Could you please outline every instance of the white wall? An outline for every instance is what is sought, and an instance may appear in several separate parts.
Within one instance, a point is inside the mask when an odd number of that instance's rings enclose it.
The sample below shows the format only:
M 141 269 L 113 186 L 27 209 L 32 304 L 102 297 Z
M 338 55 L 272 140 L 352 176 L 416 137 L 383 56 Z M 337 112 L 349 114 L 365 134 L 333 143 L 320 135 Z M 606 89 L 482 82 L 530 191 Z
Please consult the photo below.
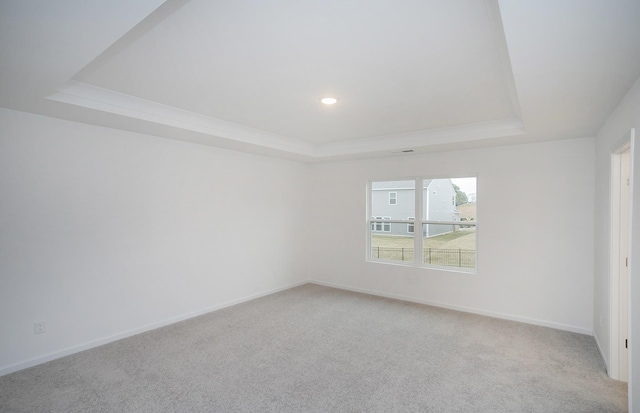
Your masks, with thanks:
M 610 364 L 610 325 L 609 257 L 610 235 L 610 163 L 611 153 L 621 142 L 624 136 L 628 136 L 631 128 L 636 128 L 636 142 L 640 141 L 640 78 L 629 91 L 621 103 L 609 118 L 597 135 L 596 146 L 595 238 L 594 317 L 596 321 L 594 332 L 608 365 Z M 629 393 L 636 410 L 640 410 L 640 345 L 633 343 L 640 343 L 640 328 L 632 328 L 640 324 L 640 282 L 633 281 L 640 276 L 640 249 L 640 227 L 640 186 L 640 159 L 635 159 L 635 173 L 632 179 L 634 183 L 633 232 L 632 248 L 634 249 L 629 274 L 631 298 L 630 318 L 632 327 L 630 339 L 630 354 L 633 365 L 630 371 L 630 386 Z M 602 317 L 602 325 L 598 322 Z
M 300 256 L 301 201 L 307 167 L 301 164 L 0 109 L 0 375 L 80 349 L 303 281 Z M 34 336 L 33 322 L 46 320 L 47 333 Z
M 307 165 L 0 109 L 0 375 L 26 366 L 309 279 L 325 283 L 588 333 L 595 328 L 601 343 L 608 342 L 608 327 L 593 326 L 594 314 L 608 316 L 608 292 L 602 284 L 603 254 L 597 253 L 595 284 L 593 280 L 594 223 L 594 139 L 582 139 L 423 155 Z M 478 174 L 478 274 L 473 275 L 365 262 L 366 180 L 417 176 L 442 177 L 449 175 Z M 603 210 L 603 193 L 608 191 L 608 158 L 604 161 L 605 135 L 620 137 L 631 123 L 640 124 L 638 84 L 634 97 L 613 116 L 598 139 L 598 166 L 596 231 L 608 235 L 608 209 Z M 34 336 L 33 321 L 46 320 L 48 332 Z M 598 234 L 596 249 L 604 242 Z
M 594 138 L 380 159 L 319 164 L 311 167 L 312 198 L 310 202 L 313 221 L 313 246 L 311 279 L 329 284 L 514 319 L 590 334 L 593 329 L 593 260 Z M 475 173 L 478 177 L 478 274 L 466 274 L 365 262 L 366 237 L 365 187 L 368 179 L 391 179 L 415 176 L 439 177 Z

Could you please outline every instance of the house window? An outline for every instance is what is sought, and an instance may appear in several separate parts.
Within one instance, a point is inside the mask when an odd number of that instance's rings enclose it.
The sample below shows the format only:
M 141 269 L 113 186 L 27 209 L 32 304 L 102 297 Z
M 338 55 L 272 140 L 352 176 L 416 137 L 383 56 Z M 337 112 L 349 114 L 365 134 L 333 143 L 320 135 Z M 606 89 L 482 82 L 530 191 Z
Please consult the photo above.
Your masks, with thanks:
M 372 221 L 371 226 L 372 231 L 381 232 L 390 232 L 391 228 L 390 222 L 383 222 L 385 221 L 389 221 L 391 217 L 386 217 L 379 216 L 375 217 L 372 217 Z
M 382 222 L 372 222 L 371 227 L 372 231 L 382 231 Z M 381 217 L 372 217 L 373 220 L 380 220 L 383 218 Z
M 392 181 L 371 181 L 369 188 L 369 215 L 368 256 L 370 261 L 394 262 L 406 265 L 452 269 L 469 272 L 476 269 L 476 251 L 477 207 L 476 196 L 470 197 L 466 194 L 477 194 L 476 177 L 458 178 L 416 179 Z M 396 204 L 399 196 L 404 200 L 401 206 Z M 394 209 L 389 205 L 397 205 Z

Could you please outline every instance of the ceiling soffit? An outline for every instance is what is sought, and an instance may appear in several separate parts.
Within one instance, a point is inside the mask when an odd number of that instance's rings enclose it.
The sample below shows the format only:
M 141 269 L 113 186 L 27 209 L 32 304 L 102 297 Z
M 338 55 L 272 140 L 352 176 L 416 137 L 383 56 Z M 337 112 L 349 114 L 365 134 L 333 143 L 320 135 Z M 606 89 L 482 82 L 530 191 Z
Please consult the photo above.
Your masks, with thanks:
M 499 13 L 496 1 L 459 0 L 443 7 L 442 2 L 374 2 L 363 11 L 336 1 L 301 8 L 257 6 L 253 3 L 234 2 L 233 6 L 224 3 L 194 0 L 171 7 L 165 4 L 49 96 L 50 100 L 237 141 L 294 153 L 311 158 L 395 150 L 502 137 L 522 135 L 525 129 L 517 117 L 518 109 Z M 339 102 L 334 108 L 323 107 L 318 99 L 326 93 L 338 94 Z M 319 34 L 326 24 L 332 24 L 330 33 Z M 213 20 L 196 18 L 203 15 L 212 16 Z M 335 21 L 336 10 L 341 18 Z
M 415 1 L 354 3 L 335 0 L 317 3 L 274 0 L 267 5 L 246 0 L 214 2 L 202 0 L 144 0 L 134 11 L 129 2 L 117 1 L 109 12 L 74 3 L 53 13 L 67 18 L 64 31 L 56 19 L 36 30 L 40 21 L 51 21 L 51 4 L 43 0 L 32 3 L 10 2 L 0 4 L 1 106 L 88 123 L 228 148 L 310 161 L 385 156 L 407 150 L 418 152 L 459 149 L 541 140 L 592 137 L 640 73 L 640 25 L 640 3 L 633 0 L 578 0 L 515 2 L 496 0 Z M 68 33 L 82 29 L 88 39 L 68 49 L 54 45 L 69 44 Z M 329 94 L 338 97 L 338 105 L 323 107 L 318 99 Z M 110 27 L 108 22 L 121 14 L 129 17 Z M 40 50 L 36 61 L 29 50 Z

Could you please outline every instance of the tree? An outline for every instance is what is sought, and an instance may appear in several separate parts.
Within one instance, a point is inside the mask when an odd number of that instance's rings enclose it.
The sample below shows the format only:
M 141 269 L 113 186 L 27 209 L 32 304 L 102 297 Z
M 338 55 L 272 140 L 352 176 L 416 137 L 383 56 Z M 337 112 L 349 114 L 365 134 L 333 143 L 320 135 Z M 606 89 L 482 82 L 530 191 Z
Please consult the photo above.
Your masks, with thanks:
M 461 204 L 465 204 L 468 202 L 468 198 L 466 194 L 467 193 L 462 192 L 459 187 L 455 184 L 453 184 L 453 186 L 456 192 L 456 206 L 463 205 Z

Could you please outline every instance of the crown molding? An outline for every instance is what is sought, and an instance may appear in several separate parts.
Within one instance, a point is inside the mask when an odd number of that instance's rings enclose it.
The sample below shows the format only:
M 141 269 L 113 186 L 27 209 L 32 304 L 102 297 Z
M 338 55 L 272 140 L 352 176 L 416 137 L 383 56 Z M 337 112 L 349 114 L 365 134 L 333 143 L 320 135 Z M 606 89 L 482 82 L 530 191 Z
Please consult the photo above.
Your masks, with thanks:
M 521 120 L 516 118 L 509 119 L 456 126 L 451 127 L 418 131 L 408 133 L 353 140 L 343 142 L 324 144 L 316 148 L 315 155 L 319 157 L 327 157 L 365 153 L 384 152 L 396 152 L 411 149 L 417 149 L 448 144 L 480 141 L 490 139 L 525 135 L 524 125 Z
M 46 99 L 146 121 L 212 136 L 307 156 L 312 156 L 314 146 L 304 142 L 203 115 L 98 87 L 86 83 L 70 80 Z
M 316 145 L 300 140 L 282 136 L 150 101 L 70 79 L 54 93 L 46 98 L 49 100 L 171 127 L 180 130 L 200 133 L 206 138 L 199 143 L 218 146 L 219 138 L 296 155 L 311 160 L 319 160 L 366 154 L 394 153 L 408 149 L 416 150 L 445 145 L 524 135 L 524 125 L 520 119 L 514 118 L 392 135 L 373 137 Z M 205 136 L 211 137 L 209 142 Z

